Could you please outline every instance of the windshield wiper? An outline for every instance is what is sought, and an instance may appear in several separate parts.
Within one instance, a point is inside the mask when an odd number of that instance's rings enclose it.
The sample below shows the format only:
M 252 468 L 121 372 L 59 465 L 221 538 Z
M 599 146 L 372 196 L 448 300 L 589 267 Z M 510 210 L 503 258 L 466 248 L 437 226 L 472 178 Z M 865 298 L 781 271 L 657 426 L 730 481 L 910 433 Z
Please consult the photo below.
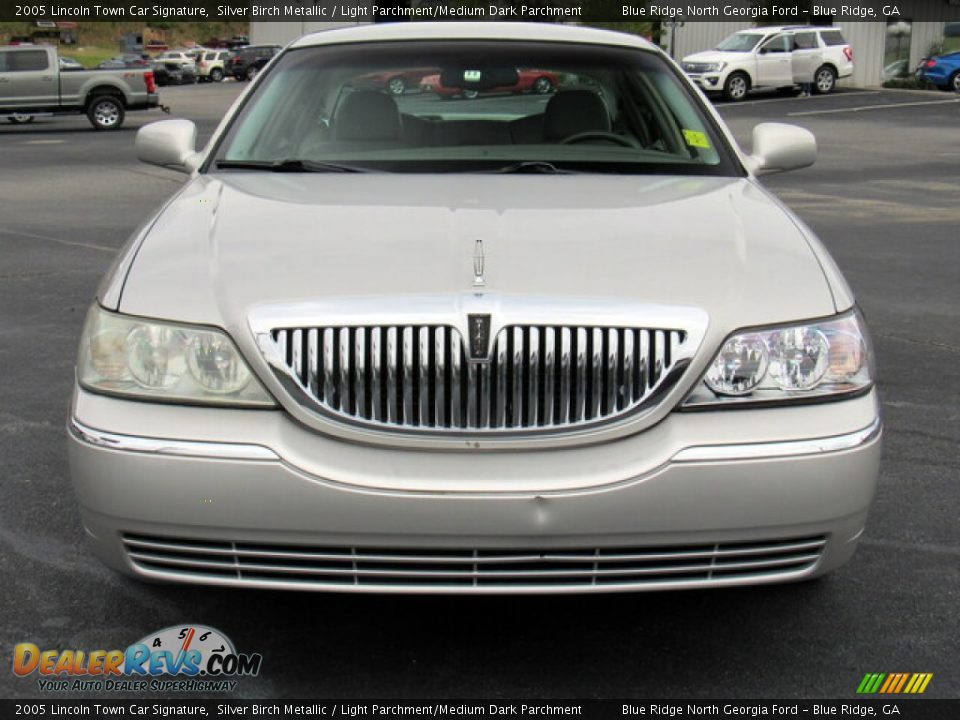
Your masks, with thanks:
M 543 161 L 521 161 L 492 170 L 493 173 L 508 174 L 575 174 L 577 171 L 559 168 L 551 162 Z
M 218 160 L 216 164 L 218 169 L 260 169 L 275 172 L 314 172 L 363 173 L 372 171 L 365 168 L 349 165 L 300 159 L 285 159 L 277 161 L 235 160 Z

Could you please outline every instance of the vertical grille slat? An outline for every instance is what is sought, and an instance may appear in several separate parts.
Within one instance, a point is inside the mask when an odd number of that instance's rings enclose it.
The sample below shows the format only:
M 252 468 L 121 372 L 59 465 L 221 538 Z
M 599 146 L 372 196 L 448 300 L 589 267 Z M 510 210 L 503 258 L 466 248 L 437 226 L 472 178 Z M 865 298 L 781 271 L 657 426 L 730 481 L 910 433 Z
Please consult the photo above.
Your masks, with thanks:
M 527 358 L 527 389 L 528 395 L 526 407 L 527 408 L 526 427 L 536 427 L 539 423 L 539 409 L 542 368 L 540 362 L 540 329 L 534 326 L 528 329 L 529 340 L 527 345 L 528 349 Z
M 415 361 L 414 356 L 416 349 L 414 342 L 414 328 L 407 326 L 402 330 L 402 379 L 400 380 L 402 401 L 402 424 L 415 427 L 418 423 L 414 413 L 416 384 L 415 371 Z
M 348 328 L 341 328 L 339 332 L 339 344 L 340 360 L 339 365 L 341 408 L 349 414 L 353 414 L 354 410 L 352 399 L 351 381 L 352 377 L 351 366 L 351 337 L 352 331 Z
M 435 363 L 434 367 L 435 409 L 436 427 L 443 428 L 450 427 L 450 415 L 448 409 L 448 375 L 446 330 L 443 326 L 435 328 L 434 347 Z
M 366 344 L 366 328 L 359 328 L 354 331 L 354 339 L 353 350 L 354 354 L 353 377 L 355 408 L 355 414 L 364 418 L 369 417 L 367 409 L 366 369 L 367 365 Z
M 634 373 L 633 369 L 634 357 L 634 347 L 636 330 L 631 329 L 624 330 L 624 342 L 622 350 L 623 362 L 622 370 L 623 374 L 623 385 L 622 396 L 623 400 L 621 408 L 628 407 L 632 402 L 634 398 Z
M 398 391 L 398 384 L 402 378 L 402 374 L 398 373 L 398 364 L 397 360 L 398 350 L 398 330 L 395 326 L 387 329 L 386 338 L 384 363 L 386 367 L 386 421 L 391 424 L 399 424 L 397 399 Z
M 325 402 L 337 411 L 340 407 L 337 398 L 334 374 L 334 361 L 335 357 L 333 341 L 335 331 L 331 328 L 326 328 L 323 332 L 323 356 L 322 360 L 323 368 L 324 386 L 326 391 Z
M 619 333 L 617 329 L 611 328 L 606 331 L 607 338 L 606 347 L 607 353 L 605 373 L 605 383 L 606 395 L 604 405 L 604 415 L 613 414 L 617 408 L 616 404 L 618 375 L 619 341 Z
M 322 393 L 320 382 L 322 375 L 319 365 L 320 350 L 319 345 L 319 333 L 317 329 L 313 328 L 307 332 L 307 342 L 308 354 L 306 363 L 307 371 L 307 387 L 310 393 L 315 396 L 322 397 Z
M 432 345 L 430 337 L 431 328 L 424 326 L 418 328 L 418 362 L 417 366 L 418 380 L 418 426 L 432 426 L 435 422 L 431 416 L 432 401 L 431 392 L 433 371 L 431 359 L 431 353 Z
M 508 328 L 503 334 L 512 335 L 511 376 L 511 385 L 509 389 L 510 407 L 510 426 L 516 428 L 522 426 L 523 422 L 522 416 L 524 400 L 523 381 L 523 359 L 526 354 L 522 327 L 514 327 L 511 332 Z
M 463 415 L 463 384 L 461 376 L 462 343 L 459 334 L 451 330 L 448 334 L 447 350 L 449 360 L 448 365 L 450 369 L 450 410 L 451 416 L 450 427 L 459 429 L 465 426 Z
M 505 427 L 507 423 L 508 375 L 508 343 L 507 336 L 501 332 L 496 339 L 494 359 L 497 373 L 497 385 L 500 390 L 496 395 L 496 406 L 492 425 L 497 428 Z
M 686 336 L 683 330 L 665 329 L 551 325 L 507 325 L 489 333 L 489 351 L 485 357 L 470 357 L 460 329 L 443 325 L 395 325 L 377 326 L 285 328 L 271 332 L 279 356 L 310 400 L 336 415 L 387 428 L 417 428 L 440 431 L 497 431 L 575 427 L 584 423 L 614 419 L 636 408 L 655 390 L 681 355 Z
M 377 327 L 370 330 L 370 353 L 371 367 L 370 371 L 371 383 L 371 407 L 373 419 L 378 422 L 385 422 L 385 417 L 383 400 L 385 396 L 382 375 L 384 370 L 382 362 L 383 352 L 383 341 L 381 328 Z
M 545 327 L 543 342 L 543 360 L 545 367 L 543 375 L 543 408 L 541 425 L 548 426 L 554 424 L 555 410 L 554 397 L 555 393 L 556 355 L 556 333 L 553 327 Z

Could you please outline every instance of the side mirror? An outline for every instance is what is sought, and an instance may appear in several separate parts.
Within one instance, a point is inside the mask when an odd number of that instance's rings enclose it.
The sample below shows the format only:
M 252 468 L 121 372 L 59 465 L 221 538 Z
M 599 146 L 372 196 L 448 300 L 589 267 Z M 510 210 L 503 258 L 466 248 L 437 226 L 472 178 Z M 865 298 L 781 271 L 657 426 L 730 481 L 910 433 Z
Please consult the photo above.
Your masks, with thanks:
M 197 129 L 193 122 L 183 119 L 173 119 L 155 122 L 142 127 L 137 133 L 135 144 L 137 156 L 141 161 L 187 173 L 193 172 L 200 165 L 201 155 L 195 150 Z
M 817 150 L 816 140 L 813 134 L 805 129 L 794 125 L 779 123 L 762 123 L 754 128 L 752 136 L 753 145 L 752 154 L 747 157 L 747 164 L 752 173 L 756 176 L 797 169 L 810 166 L 815 162 Z

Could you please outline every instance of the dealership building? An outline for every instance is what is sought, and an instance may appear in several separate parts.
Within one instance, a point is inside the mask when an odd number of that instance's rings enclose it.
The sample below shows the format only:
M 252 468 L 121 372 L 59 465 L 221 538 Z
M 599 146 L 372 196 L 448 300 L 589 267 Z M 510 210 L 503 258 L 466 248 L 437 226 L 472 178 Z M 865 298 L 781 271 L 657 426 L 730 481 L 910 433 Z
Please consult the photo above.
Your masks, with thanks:
M 933 46 L 960 51 L 960 0 L 915 0 L 908 5 L 917 16 L 943 18 L 935 21 L 916 20 L 906 15 L 886 21 L 832 23 L 829 19 L 819 18 L 819 24 L 834 24 L 840 27 L 854 54 L 854 74 L 840 82 L 847 85 L 863 87 L 880 86 L 886 79 L 909 76 L 922 58 L 929 55 Z M 751 21 L 736 22 L 695 21 L 677 23 L 677 27 L 663 31 L 663 43 L 677 60 L 695 52 L 714 48 L 727 36 L 739 30 L 755 26 Z M 306 33 L 359 24 L 355 22 L 254 22 L 250 24 L 251 42 L 255 44 L 285 44 Z

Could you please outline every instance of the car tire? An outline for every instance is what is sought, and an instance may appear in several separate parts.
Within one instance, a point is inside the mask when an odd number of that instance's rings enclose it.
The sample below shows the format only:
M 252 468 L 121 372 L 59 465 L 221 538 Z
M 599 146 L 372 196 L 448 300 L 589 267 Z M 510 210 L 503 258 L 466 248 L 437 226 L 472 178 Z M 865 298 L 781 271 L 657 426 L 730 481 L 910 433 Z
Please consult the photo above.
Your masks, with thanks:
M 406 80 L 400 76 L 392 77 L 387 81 L 386 86 L 389 94 L 396 96 L 402 95 L 406 92 L 407 86 Z
M 554 90 L 553 84 L 549 78 L 545 76 L 539 76 L 534 82 L 532 86 L 532 92 L 535 94 L 548 94 Z
M 86 114 L 93 128 L 98 131 L 110 131 L 117 130 L 123 123 L 125 116 L 125 109 L 121 99 L 113 95 L 96 95 L 89 101 Z
M 7 118 L 11 124 L 25 124 L 33 122 L 35 118 L 31 115 L 15 114 Z
M 222 82 L 224 78 L 224 72 L 219 68 L 213 68 L 209 74 L 209 78 L 211 82 L 218 83 Z
M 256 78 L 259 73 L 259 68 L 255 67 L 249 67 L 246 72 L 246 80 L 252 82 Z
M 750 80 L 748 75 L 742 72 L 734 72 L 729 75 L 724 84 L 723 91 L 724 98 L 732 102 L 739 102 L 744 100 L 750 88 Z
M 956 71 L 951 77 L 949 81 L 949 88 L 958 93 L 960 93 L 960 71 Z
M 480 95 L 479 91 L 475 90 L 468 90 L 466 89 L 462 91 L 461 96 L 465 99 L 476 99 Z
M 836 87 L 836 73 L 832 67 L 825 65 L 819 68 L 815 73 L 812 88 L 815 93 L 824 95 L 832 93 Z

